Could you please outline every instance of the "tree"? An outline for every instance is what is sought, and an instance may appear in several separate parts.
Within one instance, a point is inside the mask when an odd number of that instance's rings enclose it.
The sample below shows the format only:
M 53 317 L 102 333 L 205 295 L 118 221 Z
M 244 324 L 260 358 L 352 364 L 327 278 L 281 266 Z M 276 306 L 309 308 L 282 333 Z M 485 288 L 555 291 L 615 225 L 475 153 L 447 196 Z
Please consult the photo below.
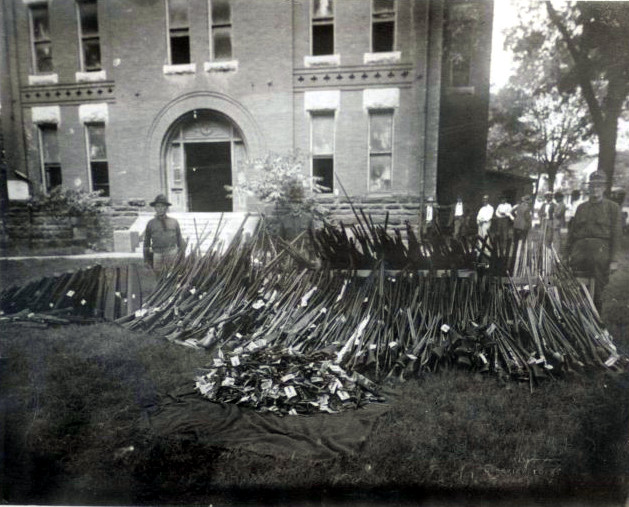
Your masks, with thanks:
M 581 142 L 587 134 L 584 108 L 577 97 L 573 96 L 564 97 L 555 89 L 533 91 L 524 87 L 512 85 L 500 91 L 492 104 L 488 145 L 488 159 L 495 168 L 501 170 L 507 169 L 523 174 L 548 175 L 549 188 L 553 189 L 557 173 L 570 161 L 582 154 Z
M 599 139 L 598 168 L 608 175 L 608 187 L 612 186 L 618 131 L 618 121 L 625 107 L 629 93 L 629 52 L 627 44 L 627 34 L 629 30 L 629 2 L 569 1 L 560 8 L 548 0 L 543 5 L 543 10 L 536 4 L 529 3 L 523 6 L 520 25 L 512 31 L 507 42 L 517 59 L 519 79 L 529 79 L 540 89 L 556 87 L 559 92 L 565 96 L 579 94 L 587 106 L 592 133 Z

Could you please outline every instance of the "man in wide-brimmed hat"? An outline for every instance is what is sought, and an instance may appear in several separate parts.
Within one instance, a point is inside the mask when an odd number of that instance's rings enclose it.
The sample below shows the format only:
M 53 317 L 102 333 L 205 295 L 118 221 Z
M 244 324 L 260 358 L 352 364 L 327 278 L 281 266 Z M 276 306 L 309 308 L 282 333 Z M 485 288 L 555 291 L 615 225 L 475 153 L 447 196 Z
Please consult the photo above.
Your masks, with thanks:
M 159 194 L 150 205 L 155 208 L 156 215 L 147 224 L 144 234 L 144 261 L 149 265 L 157 272 L 174 261 L 180 251 L 185 250 L 185 243 L 182 237 L 180 226 L 177 220 L 171 217 L 167 216 L 167 211 L 171 204 L 163 194 Z
M 574 271 L 594 278 L 595 284 L 593 299 L 598 311 L 602 309 L 602 297 L 603 291 L 608 282 L 610 271 L 615 269 L 620 246 L 622 231 L 620 206 L 614 202 L 603 197 L 606 186 L 606 175 L 598 170 L 591 175 L 588 188 L 589 200 L 579 205 L 569 225 L 567 244 L 567 249 L 570 265 Z

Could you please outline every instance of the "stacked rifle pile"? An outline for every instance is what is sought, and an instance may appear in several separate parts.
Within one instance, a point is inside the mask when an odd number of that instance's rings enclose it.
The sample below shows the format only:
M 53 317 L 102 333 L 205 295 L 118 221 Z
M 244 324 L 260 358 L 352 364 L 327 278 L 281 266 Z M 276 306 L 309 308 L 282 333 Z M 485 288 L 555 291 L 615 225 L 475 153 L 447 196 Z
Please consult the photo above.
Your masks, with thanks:
M 44 278 L 19 287 L 14 286 L 0 293 L 0 309 L 5 320 L 39 322 L 45 324 L 91 323 L 106 320 L 114 320 L 133 312 L 142 305 L 141 284 L 137 266 L 133 265 L 112 267 L 95 266 Z
M 380 228 L 353 226 L 350 233 L 327 226 L 310 234 L 310 251 L 271 237 L 262 224 L 247 242 L 239 235 L 221 255 L 216 248 L 203 255 L 189 255 L 162 277 L 154 294 L 136 313 L 118 321 L 130 328 L 156 332 L 175 342 L 195 348 L 204 348 L 238 363 L 221 364 L 196 381 L 198 389 L 212 400 L 245 402 L 279 411 L 296 404 L 303 409 L 313 396 L 300 394 L 289 404 L 277 373 L 261 367 L 278 351 L 284 351 L 284 359 L 292 353 L 302 394 L 319 366 L 295 358 L 326 352 L 332 354 L 331 362 L 349 375 L 357 373 L 378 383 L 388 378 L 403 379 L 447 367 L 461 367 L 534 383 L 536 379 L 595 367 L 613 369 L 625 368 L 627 360 L 617 352 L 610 335 L 603 326 L 586 289 L 556 260 L 551 274 L 535 275 L 535 266 L 517 281 L 481 271 L 464 270 L 472 253 L 462 248 L 418 243 L 421 257 L 411 267 L 392 272 L 390 266 L 399 267 L 392 259 L 408 263 L 410 247 L 395 238 L 387 238 Z M 415 267 L 431 261 L 431 253 L 438 251 L 443 258 L 464 259 L 466 263 L 450 265 L 450 269 L 418 271 Z M 366 275 L 356 270 L 368 265 L 368 258 L 374 262 Z M 265 396 L 272 392 L 279 397 L 269 406 Z

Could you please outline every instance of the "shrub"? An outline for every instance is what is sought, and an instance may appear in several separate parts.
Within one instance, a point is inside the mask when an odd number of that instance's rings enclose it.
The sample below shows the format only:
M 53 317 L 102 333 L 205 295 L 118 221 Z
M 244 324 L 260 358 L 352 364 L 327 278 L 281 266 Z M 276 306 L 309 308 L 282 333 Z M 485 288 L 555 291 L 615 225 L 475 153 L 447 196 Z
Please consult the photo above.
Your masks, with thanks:
M 270 153 L 264 157 L 247 161 L 244 166 L 245 171 L 248 176 L 247 180 L 232 187 L 225 187 L 229 191 L 254 196 L 263 203 L 270 204 L 274 207 L 269 214 L 269 225 L 281 235 L 290 238 L 296 235 L 311 224 L 313 219 L 325 220 L 325 214 L 318 204 L 315 195 L 326 189 L 320 183 L 321 178 L 311 176 L 307 174 L 304 154 L 298 151 L 294 151 L 286 154 L 280 154 Z
M 102 213 L 106 201 L 101 196 L 100 191 L 92 192 L 80 190 L 75 190 L 59 186 L 52 189 L 50 193 L 34 196 L 29 203 L 33 208 L 49 213 L 54 216 L 58 217 L 75 216 L 93 216 Z
M 34 196 L 27 204 L 34 210 L 39 211 L 61 220 L 65 219 L 76 220 L 86 231 L 87 246 L 95 250 L 105 250 L 106 238 L 112 235 L 111 225 L 103 214 L 109 203 L 108 199 L 102 197 L 100 191 L 92 192 L 67 188 L 59 186 L 54 188 L 48 193 Z

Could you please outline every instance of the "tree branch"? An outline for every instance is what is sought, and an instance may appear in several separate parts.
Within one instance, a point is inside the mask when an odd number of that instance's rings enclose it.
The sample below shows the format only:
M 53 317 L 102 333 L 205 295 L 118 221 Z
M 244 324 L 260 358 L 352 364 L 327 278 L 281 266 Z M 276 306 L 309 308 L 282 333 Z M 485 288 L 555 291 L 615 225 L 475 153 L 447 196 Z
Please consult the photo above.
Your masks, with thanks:
M 587 56 L 580 51 L 565 25 L 552 5 L 551 1 L 547 0 L 545 3 L 551 21 L 557 28 L 561 34 L 574 61 L 577 71 L 577 77 L 587 104 L 591 114 L 595 130 L 600 133 L 603 129 L 604 116 L 600 105 L 597 99 L 588 74 L 590 65 Z

